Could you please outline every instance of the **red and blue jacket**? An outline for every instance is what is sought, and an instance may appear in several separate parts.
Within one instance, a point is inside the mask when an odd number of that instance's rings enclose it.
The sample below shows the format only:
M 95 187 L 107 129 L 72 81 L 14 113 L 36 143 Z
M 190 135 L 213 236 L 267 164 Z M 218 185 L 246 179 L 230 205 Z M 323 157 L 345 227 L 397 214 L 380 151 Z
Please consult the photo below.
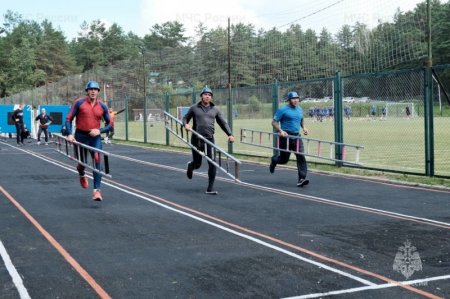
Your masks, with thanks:
M 92 106 L 88 96 L 80 98 L 76 99 L 72 105 L 70 110 L 66 118 L 65 126 L 68 134 L 72 134 L 72 122 L 75 117 L 75 123 L 76 129 L 81 131 L 88 132 L 93 129 L 99 129 L 101 133 L 108 133 L 111 127 L 110 122 L 110 117 L 108 109 L 105 103 L 104 103 L 99 99 L 97 99 L 95 104 Z M 105 126 L 101 129 L 101 125 L 102 117 L 105 122 Z

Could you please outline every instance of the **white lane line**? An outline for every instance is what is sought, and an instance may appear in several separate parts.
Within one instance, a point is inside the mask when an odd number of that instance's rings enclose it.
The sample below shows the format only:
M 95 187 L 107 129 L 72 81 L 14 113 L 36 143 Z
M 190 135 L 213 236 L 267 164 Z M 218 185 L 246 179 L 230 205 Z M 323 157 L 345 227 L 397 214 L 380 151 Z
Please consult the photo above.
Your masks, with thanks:
M 282 298 L 285 299 L 299 299 L 318 298 L 326 296 L 335 295 L 355 293 L 357 292 L 369 290 L 382 289 L 393 287 L 398 287 L 398 284 L 385 283 L 387 284 L 383 284 L 372 286 L 368 286 L 353 288 L 342 290 L 332 291 L 324 293 L 318 293 L 296 296 Z M 431 281 L 434 281 L 450 279 L 450 275 L 445 275 L 423 279 L 417 279 L 417 280 L 398 282 L 402 285 L 422 285 Z
M 426 222 L 426 223 L 436 225 L 447 228 L 450 228 L 450 222 L 445 222 L 439 221 L 427 218 L 419 217 L 405 214 L 379 209 L 353 204 L 338 201 L 310 195 L 302 194 L 269 187 L 264 186 L 245 182 L 240 181 L 242 182 L 236 183 L 242 186 L 246 186 L 254 189 L 263 190 L 278 194 L 288 195 L 292 197 L 314 201 L 338 206 L 357 210 L 377 213 L 381 215 L 395 217 L 399 217 L 405 220 L 410 220 Z M 232 183 L 236 182 L 230 181 Z
M 375 283 L 327 265 L 307 258 L 277 246 L 268 243 L 261 240 L 237 231 L 215 223 L 194 215 L 172 207 L 164 204 L 158 201 L 131 191 L 125 189 L 103 180 L 102 184 L 107 185 L 123 192 L 137 197 L 167 209 L 186 216 L 196 220 L 215 227 L 254 242 L 290 256 L 305 262 L 341 275 L 370 286 L 375 285 Z M 68 167 L 49 160 L 44 156 L 30 152 L 28 153 L 38 158 L 70 171 L 73 172 L 77 172 L 76 170 L 68 168 Z
M 226 178 L 218 176 L 215 179 L 254 189 L 264 190 L 273 193 L 286 195 L 297 198 L 309 200 L 342 207 L 356 210 L 372 212 L 391 217 L 399 217 L 405 220 L 421 221 L 430 224 L 447 228 L 450 228 L 450 223 L 431 219 L 399 213 L 360 205 L 347 203 L 339 201 L 328 199 L 321 197 L 297 193 L 274 188 L 264 186 L 241 181 L 237 182 L 236 181 Z M 136 162 L 140 164 L 152 166 L 164 169 L 184 172 L 186 170 L 170 166 L 149 162 L 116 154 L 112 154 L 110 155 L 120 159 Z M 207 176 L 207 173 L 195 172 L 198 175 Z
M 186 212 L 167 205 L 153 199 L 125 189 L 108 182 L 101 182 L 104 184 L 123 192 L 137 197 L 157 205 L 164 208 L 175 212 L 220 229 L 243 238 L 285 254 L 300 260 L 316 266 L 330 271 L 357 281 L 370 286 L 376 285 L 376 284 L 351 274 L 335 268 L 331 267 L 327 265 L 307 258 L 277 246 L 273 245 L 261 240 L 251 236 L 210 221 Z
M 167 209 L 186 216 L 209 225 L 223 230 L 272 249 L 306 262 L 328 270 L 357 281 L 369 286 L 377 286 L 377 284 L 354 275 L 315 261 L 302 256 L 258 239 L 215 223 L 194 215 L 164 204 L 158 201 L 134 192 L 132 192 L 108 182 L 104 182 L 104 184 L 123 192 L 137 197 L 160 206 Z M 41 159 L 73 172 L 77 172 L 76 171 L 60 164 L 55 162 L 49 161 L 47 157 L 27 151 L 28 153 Z M 177 168 L 153 163 L 145 163 L 142 164 L 152 164 L 161 168 L 170 168 L 179 171 Z M 250 185 L 257 186 L 257 185 L 245 183 L 241 185 Z M 159 198 L 156 196 L 150 195 L 150 197 Z M 132 158 L 127 160 L 137 160 Z M 281 193 L 286 193 L 281 191 Z M 290 193 L 292 192 L 285 192 Z
M 19 291 L 20 298 L 24 299 L 31 298 L 28 293 L 27 289 L 26 289 L 20 276 L 13 264 L 3 244 L 0 239 L 0 254 L 9 273 L 15 286 L 16 286 L 18 293 Z

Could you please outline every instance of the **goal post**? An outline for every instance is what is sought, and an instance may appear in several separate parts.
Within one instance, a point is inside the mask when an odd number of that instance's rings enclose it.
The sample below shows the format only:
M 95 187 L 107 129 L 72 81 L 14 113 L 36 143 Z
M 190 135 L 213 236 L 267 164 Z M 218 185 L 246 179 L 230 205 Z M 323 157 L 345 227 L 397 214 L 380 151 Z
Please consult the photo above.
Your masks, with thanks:
M 190 107 L 191 106 L 178 106 L 177 109 L 177 119 L 182 120 L 185 115 L 188 111 Z
M 386 110 L 386 118 L 410 118 L 415 117 L 417 116 L 414 103 L 410 102 L 389 102 L 385 104 Z

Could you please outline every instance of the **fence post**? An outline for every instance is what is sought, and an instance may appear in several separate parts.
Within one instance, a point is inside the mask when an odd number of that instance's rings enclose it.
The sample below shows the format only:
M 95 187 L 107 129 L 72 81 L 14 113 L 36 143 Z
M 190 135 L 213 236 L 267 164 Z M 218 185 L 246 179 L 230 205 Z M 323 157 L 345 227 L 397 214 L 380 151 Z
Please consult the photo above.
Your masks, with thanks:
M 125 114 L 125 140 L 128 141 L 129 141 L 129 97 L 127 96 L 125 96 L 125 109 L 126 107 Z
M 428 176 L 434 176 L 434 129 L 433 108 L 432 85 L 432 76 L 431 67 L 424 67 L 424 105 L 425 139 L 425 174 Z
M 273 81 L 272 88 L 272 113 L 271 120 L 278 109 L 279 89 L 279 85 L 277 80 L 276 79 Z M 275 137 L 275 135 L 273 135 L 273 147 L 276 148 L 277 146 L 277 141 Z M 278 154 L 278 150 L 274 149 L 273 151 L 273 155 L 277 155 Z M 275 130 L 273 127 L 273 132 L 275 133 L 279 133 L 275 131 Z
M 334 116 L 335 142 L 340 143 L 335 145 L 335 160 L 342 160 L 343 127 L 342 116 L 342 80 L 341 76 L 340 71 L 337 71 L 334 81 L 334 108 L 335 106 Z M 342 161 L 336 161 L 336 166 L 340 167 L 343 165 Z
M 147 80 L 145 64 L 145 50 L 146 49 L 142 48 L 142 58 L 143 86 L 143 121 L 144 139 L 144 143 L 147 143 L 147 99 L 146 80 Z
M 229 84 L 228 89 L 227 109 L 227 118 L 228 124 L 231 130 L 232 133 L 233 131 L 233 115 L 232 111 L 233 111 L 232 91 L 231 84 Z M 229 142 L 228 143 L 228 152 L 229 154 L 233 154 L 233 143 Z
M 164 95 L 164 108 L 167 113 L 170 113 L 169 108 L 169 95 L 170 94 L 166 93 Z M 170 144 L 170 132 L 168 128 L 166 128 L 166 145 L 169 146 Z M 164 116 L 164 120 L 165 122 L 165 118 Z

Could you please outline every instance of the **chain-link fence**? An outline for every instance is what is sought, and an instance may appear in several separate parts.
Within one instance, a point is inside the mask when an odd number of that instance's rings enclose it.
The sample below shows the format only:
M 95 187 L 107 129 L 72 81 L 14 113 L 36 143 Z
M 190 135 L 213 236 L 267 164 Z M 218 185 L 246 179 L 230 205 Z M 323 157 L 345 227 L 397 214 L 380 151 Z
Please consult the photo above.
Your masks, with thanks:
M 337 128 L 342 127 L 343 143 L 363 146 L 360 156 L 362 167 L 382 170 L 425 174 L 426 151 L 431 149 L 434 160 L 434 175 L 450 177 L 450 104 L 448 98 L 450 86 L 450 64 L 433 68 L 431 101 L 434 114 L 431 131 L 425 125 L 428 116 L 425 105 L 427 80 L 423 69 L 396 71 L 373 74 L 361 74 L 343 77 L 340 81 L 330 78 L 291 82 L 276 82 L 272 84 L 235 88 L 214 88 L 214 102 L 228 120 L 237 140 L 233 145 L 233 153 L 256 155 L 269 158 L 274 152 L 270 149 L 257 147 L 239 142 L 241 129 L 248 129 L 272 132 L 271 121 L 277 107 L 284 105 L 288 91 L 297 91 L 302 98 L 301 106 L 304 112 L 305 124 L 310 131 L 310 138 L 328 141 L 336 141 Z M 65 104 L 84 94 L 84 84 L 91 79 L 98 80 L 102 86 L 101 95 L 113 110 L 127 109 L 118 115 L 115 124 L 115 139 L 180 146 L 185 146 L 174 136 L 167 135 L 164 125 L 163 111 L 168 111 L 180 119 L 190 106 L 200 100 L 199 89 L 169 90 L 164 93 L 153 83 L 150 75 L 145 73 L 142 64 L 113 67 L 105 68 L 75 76 L 70 76 L 59 82 L 3 99 L 5 104 L 22 102 L 36 106 L 40 104 Z M 228 148 L 226 135 L 216 126 L 216 143 L 223 148 Z M 308 161 L 328 163 L 333 162 L 308 157 Z M 337 115 L 335 108 L 338 100 L 343 112 Z M 336 84 L 341 84 L 341 93 L 336 93 Z M 432 147 L 426 147 L 431 134 Z M 314 148 L 310 150 L 319 152 L 320 148 Z
M 355 76 L 343 78 L 343 98 L 346 108 L 350 105 L 353 116 L 345 118 L 344 125 L 344 138 L 349 143 L 364 144 L 364 150 L 361 158 L 365 166 L 369 167 L 414 172 L 422 172 L 424 168 L 424 135 L 423 92 L 424 86 L 423 71 L 414 71 L 387 73 L 379 75 Z
M 433 68 L 433 88 L 434 116 L 434 146 L 435 168 L 436 175 L 449 176 L 450 172 L 450 65 L 444 65 Z

